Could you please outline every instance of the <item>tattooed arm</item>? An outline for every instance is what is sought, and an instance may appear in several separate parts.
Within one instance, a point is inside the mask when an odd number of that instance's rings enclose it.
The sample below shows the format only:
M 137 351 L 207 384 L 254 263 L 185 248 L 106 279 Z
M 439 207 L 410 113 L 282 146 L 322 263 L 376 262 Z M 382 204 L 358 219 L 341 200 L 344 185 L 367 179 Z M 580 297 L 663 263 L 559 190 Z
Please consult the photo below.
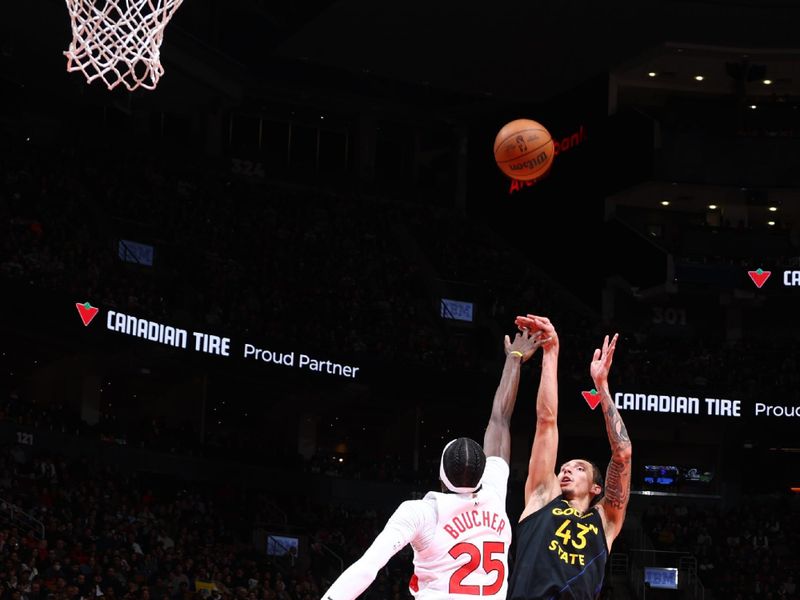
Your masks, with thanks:
M 605 485 L 605 495 L 598 505 L 602 511 L 604 527 L 609 550 L 622 528 L 628 503 L 630 490 L 632 445 L 625 426 L 612 398 L 608 386 L 608 376 L 618 336 L 616 333 L 609 344 L 608 336 L 605 337 L 602 350 L 596 348 L 590 368 L 590 372 L 596 388 L 601 393 L 601 403 L 608 437 L 612 452 L 612 456 L 607 469 Z

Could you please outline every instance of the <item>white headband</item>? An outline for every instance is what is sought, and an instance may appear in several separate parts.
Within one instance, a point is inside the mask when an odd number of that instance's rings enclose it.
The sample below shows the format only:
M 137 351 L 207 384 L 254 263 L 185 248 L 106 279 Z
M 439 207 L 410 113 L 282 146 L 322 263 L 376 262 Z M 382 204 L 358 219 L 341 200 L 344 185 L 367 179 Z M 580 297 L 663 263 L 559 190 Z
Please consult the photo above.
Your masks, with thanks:
M 455 493 L 471 493 L 476 491 L 480 486 L 480 480 L 477 485 L 473 487 L 457 487 L 451 483 L 445 472 L 444 463 L 444 457 L 447 450 L 457 439 L 453 439 L 443 449 L 440 461 L 440 479 L 444 484 L 446 488 Z

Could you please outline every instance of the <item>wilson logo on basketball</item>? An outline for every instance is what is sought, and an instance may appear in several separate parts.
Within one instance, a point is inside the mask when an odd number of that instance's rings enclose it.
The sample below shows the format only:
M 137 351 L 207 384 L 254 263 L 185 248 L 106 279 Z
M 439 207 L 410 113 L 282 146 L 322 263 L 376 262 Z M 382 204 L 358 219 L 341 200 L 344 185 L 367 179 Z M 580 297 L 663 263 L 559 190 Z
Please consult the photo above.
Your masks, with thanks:
M 588 135 L 584 125 L 580 125 L 579 129 L 573 133 L 558 140 L 554 140 L 554 148 L 553 153 L 554 157 L 584 143 L 588 139 Z M 539 178 L 526 181 L 514 179 L 510 180 L 509 195 L 522 189 L 527 187 L 531 187 L 537 183 L 540 179 Z M 510 168 L 515 168 L 512 164 Z
M 546 162 L 548 157 L 546 152 L 539 153 L 539 155 L 518 163 L 510 163 L 509 168 L 514 171 L 519 170 L 526 170 L 531 168 L 536 167 Z
M 505 124 L 496 135 L 494 145 L 494 158 L 500 170 L 513 179 L 525 181 L 537 179 L 548 171 L 554 155 L 554 143 L 551 135 L 541 123 L 530 119 L 517 119 Z

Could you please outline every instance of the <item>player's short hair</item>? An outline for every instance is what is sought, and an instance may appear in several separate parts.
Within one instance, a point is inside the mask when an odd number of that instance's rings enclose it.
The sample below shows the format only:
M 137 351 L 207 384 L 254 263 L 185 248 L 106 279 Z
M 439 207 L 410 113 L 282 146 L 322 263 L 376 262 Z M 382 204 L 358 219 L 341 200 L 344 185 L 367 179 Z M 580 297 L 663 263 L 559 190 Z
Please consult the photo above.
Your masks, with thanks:
M 604 493 L 604 479 L 603 474 L 600 468 L 594 462 L 584 459 L 588 463 L 591 465 L 592 471 L 592 482 L 597 485 L 601 487 L 601 492 L 594 497 L 591 502 L 591 506 L 595 504 L 603 497 Z
M 476 491 L 480 485 L 486 465 L 486 457 L 481 445 L 471 438 L 462 437 L 451 441 L 445 447 L 442 454 L 440 466 L 440 479 L 449 490 L 458 493 L 466 493 Z

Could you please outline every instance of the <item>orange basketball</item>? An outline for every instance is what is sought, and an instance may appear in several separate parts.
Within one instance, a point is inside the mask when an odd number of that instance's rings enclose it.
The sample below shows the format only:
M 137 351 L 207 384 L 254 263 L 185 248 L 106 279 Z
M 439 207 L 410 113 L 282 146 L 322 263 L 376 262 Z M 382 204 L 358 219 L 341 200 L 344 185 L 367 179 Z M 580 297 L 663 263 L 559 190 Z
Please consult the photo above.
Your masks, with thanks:
M 498 166 L 505 174 L 514 179 L 525 181 L 537 179 L 546 173 L 552 164 L 554 153 L 554 143 L 550 134 L 544 126 L 537 122 L 529 119 L 516 119 L 506 124 L 497 134 L 494 145 L 494 155 Z

